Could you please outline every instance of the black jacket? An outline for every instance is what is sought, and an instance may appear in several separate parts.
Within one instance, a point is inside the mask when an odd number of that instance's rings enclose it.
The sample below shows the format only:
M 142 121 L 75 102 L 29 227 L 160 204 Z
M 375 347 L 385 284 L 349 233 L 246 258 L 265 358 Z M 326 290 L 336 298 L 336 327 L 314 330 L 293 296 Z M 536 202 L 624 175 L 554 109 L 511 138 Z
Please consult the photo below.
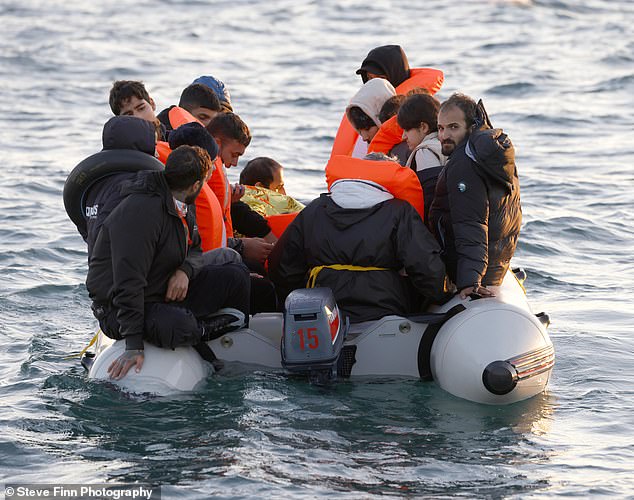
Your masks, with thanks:
M 413 311 L 421 299 L 410 292 L 412 286 L 426 298 L 437 301 L 445 300 L 445 269 L 439 254 L 440 249 L 416 212 L 408 202 L 395 199 L 382 202 L 369 208 L 345 209 L 338 206 L 328 194 L 323 194 L 301 211 L 276 244 L 269 258 L 269 276 L 277 287 L 283 300 L 290 291 L 306 286 L 308 270 L 320 265 L 345 264 L 367 267 L 381 267 L 389 270 L 351 271 L 324 269 L 317 276 L 316 285 L 331 288 L 341 310 L 353 322 L 368 321 L 392 314 L 406 314 Z M 403 277 L 399 272 L 403 267 L 409 278 Z
M 498 285 L 502 282 L 516 248 L 521 222 L 520 188 L 514 157 L 514 148 L 508 136 L 499 129 L 488 128 L 488 118 L 468 138 L 456 147 L 438 178 L 435 194 L 429 214 L 429 225 L 443 248 L 443 255 L 449 275 L 459 290 L 477 284 Z
M 90 259 L 86 283 L 91 300 L 99 304 L 108 304 L 116 309 L 122 337 L 126 338 L 126 349 L 143 348 L 144 303 L 164 301 L 168 280 L 177 269 L 184 271 L 190 279 L 194 278 L 202 265 L 202 253 L 200 247 L 200 239 L 195 223 L 195 208 L 190 204 L 186 218 L 191 244 L 187 241 L 187 231 L 175 207 L 173 198 L 162 172 L 138 172 L 134 181 L 122 187 L 121 192 L 125 197 L 105 221 L 98 236 Z
M 88 246 L 88 258 L 90 259 L 94 245 L 102 225 L 105 220 L 123 198 L 120 192 L 122 184 L 135 178 L 137 173 L 121 172 L 114 172 L 113 174 L 102 179 L 93 184 L 87 192 L 85 200 L 87 233 L 82 235 Z M 118 116 L 110 119 L 104 126 L 102 136 L 103 150 L 135 150 L 154 155 L 156 145 L 155 128 L 153 124 L 140 118 L 125 116 Z
M 231 204 L 231 215 L 233 230 L 246 237 L 257 237 L 262 238 L 271 232 L 271 230 L 266 219 L 247 204 L 241 201 L 239 201 Z

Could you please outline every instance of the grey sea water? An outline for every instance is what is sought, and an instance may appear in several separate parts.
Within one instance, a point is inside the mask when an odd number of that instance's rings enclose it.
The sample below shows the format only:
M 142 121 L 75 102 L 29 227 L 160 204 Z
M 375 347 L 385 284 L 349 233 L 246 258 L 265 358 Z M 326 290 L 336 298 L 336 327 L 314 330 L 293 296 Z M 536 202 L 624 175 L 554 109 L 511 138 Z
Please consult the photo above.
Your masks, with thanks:
M 282 498 L 467 497 L 634 496 L 634 301 L 632 294 L 634 235 L 633 113 L 634 75 L 634 6 L 630 0 L 567 0 L 395 2 L 386 0 L 158 1 L 3 0 L 0 4 L 0 333 L 0 482 L 149 483 L 163 486 L 163 498 Z M 86 268 L 85 246 L 65 214 L 60 196 L 67 173 L 82 159 L 100 149 L 101 126 L 109 118 L 108 91 L 114 79 L 143 79 L 160 109 L 177 102 L 180 90 L 200 74 L 213 74 L 227 82 L 236 110 L 252 128 L 254 139 L 240 165 L 259 154 L 274 157 L 285 166 L 287 190 L 306 202 L 325 189 L 323 170 L 344 107 L 361 82 L 354 72 L 370 48 L 391 42 L 404 46 L 413 67 L 428 65 L 444 69 L 447 78 L 439 98 L 458 90 L 484 99 L 495 126 L 504 127 L 517 146 L 525 220 L 514 264 L 528 270 L 527 290 L 533 309 L 550 313 L 557 362 L 547 393 L 510 407 L 485 407 L 455 399 L 429 383 L 398 380 L 350 381 L 326 391 L 267 372 L 213 376 L 199 392 L 167 398 L 130 398 L 105 384 L 88 382 L 77 361 L 64 358 L 87 344 L 94 327 L 84 283 Z

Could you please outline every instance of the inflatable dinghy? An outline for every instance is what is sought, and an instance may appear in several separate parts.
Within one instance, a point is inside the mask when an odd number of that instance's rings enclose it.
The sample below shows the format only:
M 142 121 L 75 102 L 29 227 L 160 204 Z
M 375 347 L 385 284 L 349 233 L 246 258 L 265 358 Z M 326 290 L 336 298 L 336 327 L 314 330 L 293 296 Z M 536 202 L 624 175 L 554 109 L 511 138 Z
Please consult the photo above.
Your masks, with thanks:
M 410 317 L 388 316 L 376 321 L 349 325 L 341 317 L 328 288 L 295 290 L 286 301 L 285 313 L 262 313 L 251 317 L 249 327 L 226 334 L 208 343 L 216 357 L 224 363 L 240 363 L 248 367 L 263 368 L 302 374 L 319 383 L 350 377 L 404 377 L 435 381 L 441 388 L 457 397 L 484 404 L 509 404 L 535 396 L 545 389 L 555 361 L 554 348 L 546 330 L 550 319 L 543 313 L 536 315 L 531 312 L 522 283 L 525 276 L 522 270 L 507 273 L 502 285 L 490 288 L 496 297 L 484 298 L 472 297 L 462 300 L 457 295 L 448 303 L 425 314 Z M 114 382 L 129 392 L 163 394 L 196 389 L 215 369 L 192 348 L 160 349 L 145 342 L 145 363 L 139 373 L 130 370 L 124 379 Z M 108 380 L 107 368 L 125 349 L 125 341 L 112 341 L 100 333 L 95 353 L 86 354 L 81 362 L 89 371 L 89 378 Z

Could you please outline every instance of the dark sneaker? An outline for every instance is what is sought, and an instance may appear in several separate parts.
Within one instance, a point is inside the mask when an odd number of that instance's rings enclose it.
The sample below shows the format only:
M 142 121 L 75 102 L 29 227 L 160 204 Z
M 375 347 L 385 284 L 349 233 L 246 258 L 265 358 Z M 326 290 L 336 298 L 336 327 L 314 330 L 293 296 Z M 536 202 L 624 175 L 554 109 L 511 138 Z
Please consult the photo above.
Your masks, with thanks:
M 220 314 L 200 321 L 203 331 L 202 340 L 206 342 L 217 338 L 229 332 L 234 331 L 242 327 L 244 323 L 243 319 L 233 314 Z

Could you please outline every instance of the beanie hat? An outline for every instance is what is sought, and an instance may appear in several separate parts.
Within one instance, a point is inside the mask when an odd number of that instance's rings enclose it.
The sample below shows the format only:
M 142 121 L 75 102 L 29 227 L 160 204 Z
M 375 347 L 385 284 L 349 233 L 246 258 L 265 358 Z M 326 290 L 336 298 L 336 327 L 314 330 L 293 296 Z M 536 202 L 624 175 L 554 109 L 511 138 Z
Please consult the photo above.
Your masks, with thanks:
M 219 99 L 225 111 L 233 112 L 230 98 L 230 94 L 224 83 L 220 80 L 212 76 L 201 76 L 196 79 L 191 83 L 196 84 L 202 84 L 206 86 L 215 92 Z
M 205 128 L 199 122 L 190 122 L 182 125 L 170 133 L 169 138 L 169 147 L 173 150 L 182 145 L 198 146 L 207 151 L 212 161 L 217 157 L 219 150 L 217 143 Z

